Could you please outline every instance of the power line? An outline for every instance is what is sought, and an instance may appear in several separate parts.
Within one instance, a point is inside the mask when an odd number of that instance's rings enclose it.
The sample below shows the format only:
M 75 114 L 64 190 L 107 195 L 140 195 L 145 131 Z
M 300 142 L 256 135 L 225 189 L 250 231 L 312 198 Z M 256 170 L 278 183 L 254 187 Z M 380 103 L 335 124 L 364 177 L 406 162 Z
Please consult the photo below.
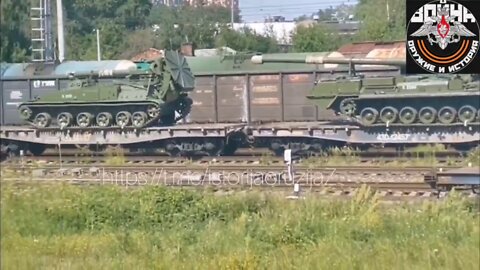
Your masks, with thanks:
M 345 0 L 340 3 L 338 2 L 340 1 L 332 1 L 319 3 L 318 1 L 313 3 L 290 4 L 272 5 L 262 5 L 252 6 L 240 7 L 241 10 L 255 9 L 256 10 L 264 8 L 271 8 L 292 7 L 299 7 L 306 6 L 304 7 L 313 6 L 330 6 L 333 4 L 337 4 L 337 6 L 342 4 L 346 4 Z M 358 4 L 357 0 L 352 0 L 352 2 L 346 2 L 352 5 Z
M 250 10 L 254 7 L 251 6 L 246 8 L 240 8 L 240 15 L 244 18 L 261 17 L 270 16 L 274 14 L 280 14 L 291 15 L 287 13 L 298 13 L 311 14 L 315 13 L 319 10 L 321 10 L 331 6 L 330 4 L 336 3 L 335 7 L 336 6 L 346 3 L 345 0 L 340 3 L 338 1 L 334 2 L 312 3 L 290 4 L 278 5 L 274 6 L 270 5 L 261 5 L 255 8 L 255 10 Z M 353 2 L 346 2 L 353 8 L 357 4 L 358 4 L 357 0 L 350 0 Z
M 309 8 L 303 7 L 298 7 L 280 8 L 274 8 L 266 9 L 268 8 L 262 9 L 258 9 L 254 11 L 252 10 L 246 10 L 245 13 L 250 13 L 261 12 L 273 10 L 287 10 L 285 11 L 292 10 L 304 9 L 307 10 L 318 9 L 322 9 L 322 7 L 318 6 L 314 7 L 307 7 Z
M 306 9 L 302 7 L 293 7 L 289 8 L 269 9 L 262 9 L 255 11 L 240 11 L 241 16 L 249 16 L 266 14 L 273 13 L 280 13 L 284 12 L 284 13 L 292 11 L 296 12 L 301 11 L 303 11 L 307 13 L 314 13 L 323 8 L 319 7 L 311 7 L 307 9 Z
M 261 14 L 275 12 L 284 12 L 293 11 L 304 10 L 307 12 L 317 12 L 317 11 L 322 8 L 313 8 L 313 7 L 307 10 L 303 8 L 292 8 L 284 9 L 286 8 L 280 9 L 261 10 L 255 12 L 251 11 L 243 12 L 241 10 L 241 14 Z

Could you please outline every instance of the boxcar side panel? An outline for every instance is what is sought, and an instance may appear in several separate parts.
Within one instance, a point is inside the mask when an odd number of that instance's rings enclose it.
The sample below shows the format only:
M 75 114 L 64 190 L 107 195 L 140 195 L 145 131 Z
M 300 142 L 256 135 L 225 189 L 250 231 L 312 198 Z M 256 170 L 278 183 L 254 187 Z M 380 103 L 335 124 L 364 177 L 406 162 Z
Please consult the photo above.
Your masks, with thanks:
M 285 121 L 314 121 L 316 118 L 316 106 L 305 96 L 309 95 L 314 83 L 314 77 L 312 73 L 308 74 L 285 74 L 282 79 L 284 95 L 284 116 Z
M 251 109 L 251 122 L 270 121 L 282 121 L 282 108 L 283 100 L 281 90 L 281 83 L 279 73 L 274 75 L 258 75 L 250 76 L 249 81 L 249 105 Z
M 26 80 L 20 81 L 3 81 L 2 98 L 2 102 L 4 107 L 2 108 L 3 120 L 2 124 L 9 125 L 18 125 L 23 123 L 23 120 L 20 119 L 18 111 L 18 105 L 31 99 L 30 86 L 30 82 Z
M 217 88 L 218 120 L 220 122 L 247 122 L 249 115 L 247 87 L 246 76 L 219 76 L 217 79 Z
M 216 93 L 215 82 L 214 76 L 204 76 L 200 77 L 195 77 L 195 87 L 193 91 L 188 94 L 193 101 L 191 113 L 187 117 L 186 122 L 196 122 L 200 123 L 207 122 L 216 122 L 217 120 L 216 112 L 215 107 L 216 107 L 215 100 Z

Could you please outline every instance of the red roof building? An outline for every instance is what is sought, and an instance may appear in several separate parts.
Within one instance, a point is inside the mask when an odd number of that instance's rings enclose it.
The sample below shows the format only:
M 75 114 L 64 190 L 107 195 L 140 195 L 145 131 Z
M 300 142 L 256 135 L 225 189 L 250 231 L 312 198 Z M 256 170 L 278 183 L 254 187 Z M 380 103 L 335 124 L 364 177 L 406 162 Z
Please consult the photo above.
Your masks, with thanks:
M 165 55 L 164 54 L 163 50 L 159 50 L 154 48 L 150 48 L 145 51 L 138 54 L 131 58 L 132 61 L 137 62 L 148 61 L 146 62 L 152 61 L 160 57 L 162 57 Z
M 361 42 L 357 43 L 347 44 L 339 48 L 337 51 L 347 57 L 366 57 L 367 55 L 372 56 L 372 53 L 382 58 L 400 58 L 405 57 L 406 52 L 405 47 L 406 46 L 405 41 L 394 41 L 390 42 Z M 374 52 L 383 52 L 378 55 Z

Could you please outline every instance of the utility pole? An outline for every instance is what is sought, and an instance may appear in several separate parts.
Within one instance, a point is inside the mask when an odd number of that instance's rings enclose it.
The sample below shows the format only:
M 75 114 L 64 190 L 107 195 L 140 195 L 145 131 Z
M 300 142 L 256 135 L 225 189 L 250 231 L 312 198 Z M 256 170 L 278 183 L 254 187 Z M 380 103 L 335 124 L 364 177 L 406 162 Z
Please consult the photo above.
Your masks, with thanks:
M 234 1 L 236 0 L 231 0 L 231 26 L 233 30 L 234 28 Z
M 57 24 L 58 54 L 58 58 L 60 62 L 63 62 L 65 58 L 65 49 L 64 34 L 63 9 L 62 0 L 56 0 L 57 14 Z
M 96 30 L 97 40 L 97 60 L 100 61 L 101 61 L 101 57 L 100 44 L 100 35 L 98 27 Z
M 388 22 L 390 22 L 390 13 L 389 6 L 389 2 L 390 1 L 386 0 L 386 4 L 387 18 Z

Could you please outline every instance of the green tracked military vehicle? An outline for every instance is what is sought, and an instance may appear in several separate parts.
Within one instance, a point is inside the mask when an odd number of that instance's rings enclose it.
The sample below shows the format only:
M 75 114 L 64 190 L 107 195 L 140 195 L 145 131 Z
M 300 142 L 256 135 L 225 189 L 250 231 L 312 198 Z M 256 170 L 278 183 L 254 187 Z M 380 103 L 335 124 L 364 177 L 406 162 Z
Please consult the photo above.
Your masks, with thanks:
M 170 125 L 184 117 L 190 112 L 192 101 L 187 95 L 194 87 L 194 77 L 184 57 L 176 51 L 165 51 L 164 58 L 160 58 L 153 62 L 148 71 L 134 71 L 122 74 L 117 74 L 111 71 L 103 71 L 98 74 L 72 74 L 72 79 L 69 86 L 54 93 L 44 95 L 40 98 L 20 104 L 18 108 L 21 118 L 38 128 L 57 127 L 61 128 L 68 127 L 90 128 L 125 127 L 141 128 L 152 125 Z M 117 82 L 99 83 L 97 77 L 123 78 Z
M 318 57 L 312 55 L 302 59 L 289 60 L 289 63 L 332 64 L 350 64 L 350 75 L 317 81 L 309 98 L 318 105 L 320 109 L 329 109 L 340 115 L 357 121 L 364 126 L 383 125 L 448 125 L 476 123 L 480 123 L 480 75 L 454 75 L 450 74 L 440 75 L 391 76 L 365 77 L 355 72 L 355 65 L 385 66 L 389 65 L 405 67 L 405 59 L 372 59 L 368 58 L 358 59 Z M 259 55 L 252 57 L 251 62 L 256 63 L 281 62 L 281 59 L 266 59 Z

